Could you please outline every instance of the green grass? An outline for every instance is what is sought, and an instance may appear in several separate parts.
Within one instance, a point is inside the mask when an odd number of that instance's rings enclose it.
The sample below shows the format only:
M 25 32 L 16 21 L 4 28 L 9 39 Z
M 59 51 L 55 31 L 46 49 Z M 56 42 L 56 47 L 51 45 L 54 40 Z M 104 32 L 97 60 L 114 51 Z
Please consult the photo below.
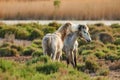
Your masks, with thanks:
M 109 69 L 105 67 L 105 68 L 103 67 L 107 64 L 100 64 L 100 62 L 99 62 L 101 59 L 107 62 L 108 61 L 114 62 L 120 59 L 120 42 L 119 33 L 120 28 L 118 24 L 114 24 L 110 26 L 107 26 L 101 23 L 93 25 L 89 25 L 91 37 L 92 37 L 92 42 L 88 43 L 81 39 L 78 40 L 79 44 L 77 58 L 78 65 L 77 68 L 78 70 L 73 69 L 72 65 L 67 68 L 67 66 L 64 62 L 58 63 L 60 62 L 51 62 L 51 61 L 50 57 L 46 56 L 43 55 L 43 52 L 41 44 L 43 36 L 48 33 L 52 33 L 62 24 L 59 24 L 55 22 L 54 22 L 47 25 L 43 25 L 36 23 L 19 24 L 13 25 L 0 24 L 0 37 L 4 37 L 6 33 L 7 34 L 14 34 L 16 39 L 20 39 L 31 40 L 31 45 L 27 46 L 28 47 L 23 46 L 19 46 L 10 42 L 4 42 L 4 44 L 1 44 L 0 47 L 0 56 L 25 56 L 32 56 L 32 59 L 28 60 L 23 63 L 15 62 L 16 61 L 11 61 L 0 59 L 0 79 L 5 80 L 41 80 L 39 79 L 46 80 L 52 80 L 56 79 L 65 80 L 90 80 L 90 76 L 84 72 L 88 72 L 87 71 L 90 73 L 93 72 L 98 75 L 103 75 L 105 76 L 109 74 Z M 107 33 L 114 39 L 112 43 L 111 42 L 107 42 L 105 43 L 98 38 L 99 35 L 97 34 L 102 33 Z M 98 77 L 97 77 L 92 80 L 107 80 L 106 78 Z M 63 56 L 62 61 L 66 60 L 66 57 L 64 53 Z

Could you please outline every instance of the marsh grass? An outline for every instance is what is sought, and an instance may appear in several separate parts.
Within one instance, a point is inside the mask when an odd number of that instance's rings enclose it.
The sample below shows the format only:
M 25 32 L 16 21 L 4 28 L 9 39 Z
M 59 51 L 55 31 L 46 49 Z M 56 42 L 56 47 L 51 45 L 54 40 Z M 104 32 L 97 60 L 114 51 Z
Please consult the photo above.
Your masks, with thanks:
M 97 19 L 102 20 L 100 19 L 114 20 L 112 19 L 116 20 L 120 19 L 120 12 L 119 5 L 120 1 L 118 0 L 112 1 L 114 0 L 103 0 L 105 1 L 97 0 L 90 0 L 92 1 L 86 0 L 85 1 L 79 0 L 70 0 L 68 1 L 64 0 L 60 0 L 60 3 L 59 0 L 55 0 L 55 3 L 54 0 L 21 0 L 12 0 L 6 1 L 1 0 L 0 3 L 0 11 L 1 9 L 0 15 L 0 19 L 18 19 L 22 19 L 20 20 L 27 19 L 48 19 L 46 20 L 55 19 L 69 19 L 74 20 L 72 19 L 79 20 L 92 20 L 90 19 L 95 20 Z M 57 9 L 55 8 L 58 7 Z M 74 6 L 71 6 L 72 5 Z

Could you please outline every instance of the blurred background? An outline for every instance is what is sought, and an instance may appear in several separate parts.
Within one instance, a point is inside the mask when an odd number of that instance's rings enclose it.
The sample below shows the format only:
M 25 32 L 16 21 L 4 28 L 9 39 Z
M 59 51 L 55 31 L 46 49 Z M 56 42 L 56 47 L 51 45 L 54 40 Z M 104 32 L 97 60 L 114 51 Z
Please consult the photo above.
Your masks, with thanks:
M 120 0 L 0 0 L 0 20 L 33 20 L 119 20 L 120 18 Z

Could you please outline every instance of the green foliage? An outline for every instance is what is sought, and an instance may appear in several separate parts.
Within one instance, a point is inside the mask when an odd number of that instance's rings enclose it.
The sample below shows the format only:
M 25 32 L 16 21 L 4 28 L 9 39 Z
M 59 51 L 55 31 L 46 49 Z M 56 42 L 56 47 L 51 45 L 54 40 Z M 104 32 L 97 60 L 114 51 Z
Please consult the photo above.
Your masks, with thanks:
M 0 48 L 0 56 L 15 56 L 19 55 L 19 53 L 16 49 L 12 49 L 8 47 L 4 47 L 6 48 Z
M 118 60 L 119 58 L 120 57 L 116 55 L 118 54 L 111 53 L 109 53 L 105 55 L 105 59 L 107 60 L 111 60 L 113 63 L 114 60 Z
M 44 33 L 44 35 L 48 33 L 53 33 L 56 29 L 53 27 L 46 27 L 42 29 Z
M 42 62 L 47 63 L 51 61 L 50 57 L 43 55 L 39 57 L 39 60 Z
M 0 48 L 0 56 L 19 56 L 22 51 L 23 51 L 23 47 L 15 45 L 16 44 L 7 43 L 5 43 L 1 45 Z
M 22 53 L 22 55 L 27 56 L 32 54 L 35 50 L 35 48 L 29 47 L 28 47 L 24 49 Z
M 116 28 L 120 28 L 120 24 L 116 23 L 114 24 L 113 24 L 109 27 Z
M 100 69 L 99 71 L 99 75 L 104 76 L 110 75 L 109 74 L 109 69 L 105 69 L 107 68 L 103 69 Z
M 48 63 L 44 65 L 40 66 L 42 65 L 40 65 L 36 67 L 36 71 L 41 72 L 39 73 L 49 74 L 57 72 L 62 65 L 61 63 L 55 62 L 51 62 L 53 63 Z
M 105 53 L 101 51 L 97 52 L 95 52 L 95 55 L 100 59 L 106 58 L 105 57 Z
M 19 28 L 15 35 L 16 38 L 19 39 L 28 39 L 30 34 L 29 33 L 29 32 L 23 29 Z
M 5 26 L 1 29 L 0 30 L 0 37 L 2 37 L 2 39 L 5 35 L 5 34 L 9 33 L 7 34 L 17 34 L 15 33 L 19 30 L 14 26 Z
M 98 26 L 104 26 L 104 24 L 102 23 L 97 23 L 93 25 L 100 27 Z
M 87 69 L 91 72 L 96 72 L 99 68 L 99 67 L 98 63 L 92 60 L 86 60 L 85 63 L 86 70 Z
M 116 45 L 120 45 L 120 38 L 119 38 L 115 40 L 114 43 Z
M 12 62 L 6 60 L 0 59 L 0 69 L 4 72 L 5 72 L 12 68 L 13 66 Z
M 48 24 L 48 26 L 55 27 L 57 29 L 62 25 L 56 22 L 52 22 Z
M 33 29 L 33 30 L 30 35 L 30 40 L 33 40 L 37 38 L 42 38 L 43 36 L 43 32 L 38 29 Z
M 40 45 L 42 41 L 41 39 L 35 39 L 34 41 L 33 39 L 33 43 L 37 45 Z
M 43 51 L 41 50 L 37 50 L 32 53 L 32 57 L 38 57 L 42 55 L 43 55 Z
M 61 7 L 60 6 L 60 2 L 61 4 L 60 0 L 54 0 L 54 6 L 57 8 Z

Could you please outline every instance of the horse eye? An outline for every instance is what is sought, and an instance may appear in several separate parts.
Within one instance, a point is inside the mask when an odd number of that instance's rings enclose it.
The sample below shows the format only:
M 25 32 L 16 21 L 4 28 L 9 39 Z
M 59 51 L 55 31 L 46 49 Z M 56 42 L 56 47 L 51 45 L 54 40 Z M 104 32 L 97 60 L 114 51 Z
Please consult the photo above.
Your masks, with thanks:
M 86 33 L 85 30 L 84 33 Z

